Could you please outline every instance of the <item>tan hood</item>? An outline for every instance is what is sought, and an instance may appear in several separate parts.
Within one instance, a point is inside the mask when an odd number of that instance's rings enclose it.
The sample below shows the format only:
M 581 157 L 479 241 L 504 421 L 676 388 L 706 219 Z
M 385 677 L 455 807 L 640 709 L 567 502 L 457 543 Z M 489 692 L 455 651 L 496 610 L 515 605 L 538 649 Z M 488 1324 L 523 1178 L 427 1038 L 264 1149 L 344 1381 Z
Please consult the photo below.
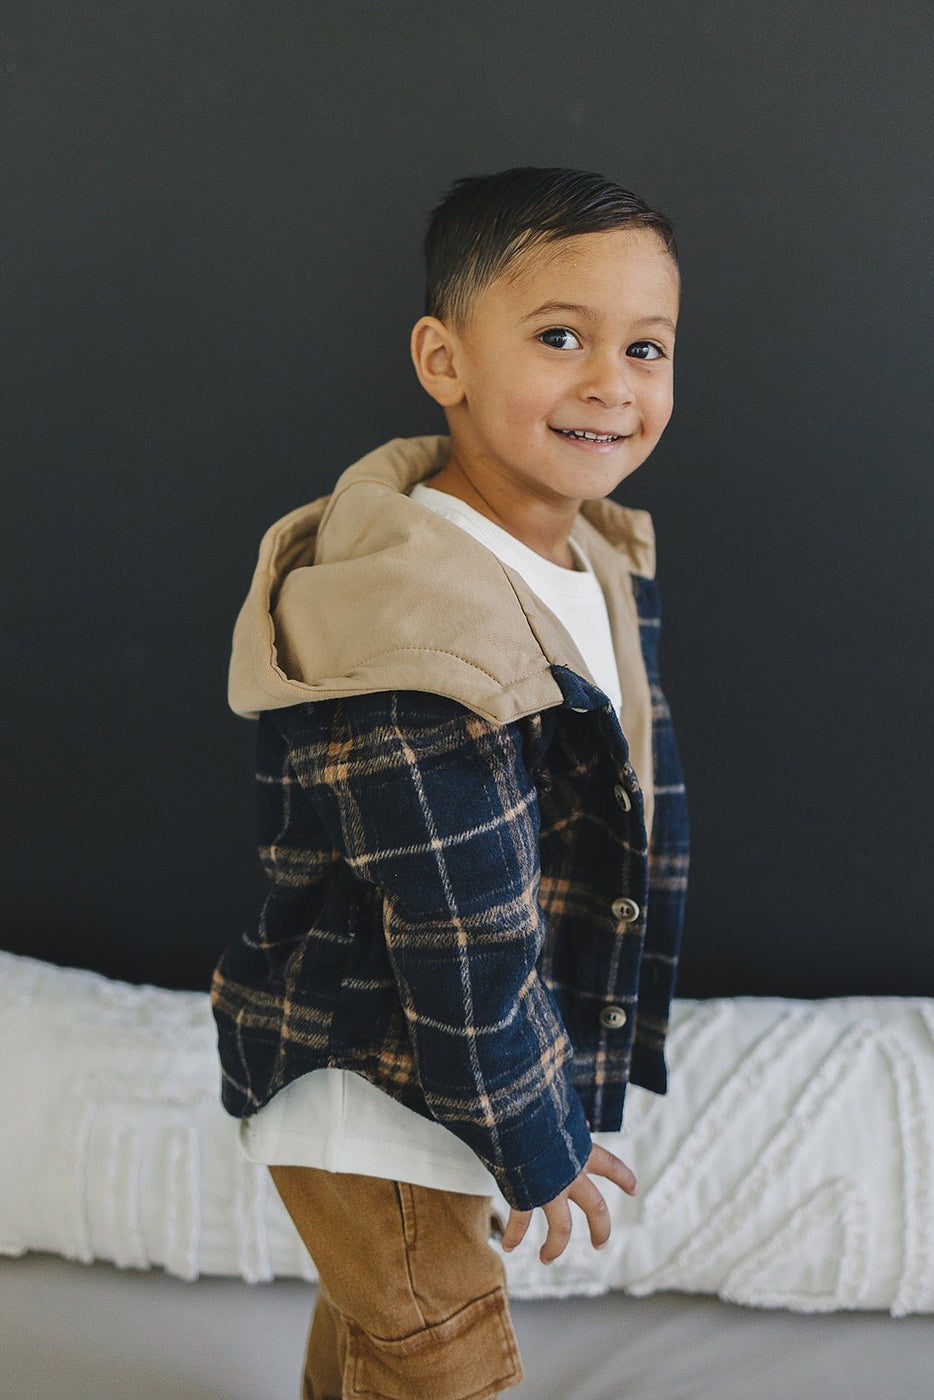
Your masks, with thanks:
M 438 471 L 447 459 L 450 439 L 442 435 L 390 440 L 343 472 L 331 493 L 285 515 L 265 532 L 250 590 L 236 622 L 229 676 L 229 704 L 236 714 L 253 719 L 262 711 L 340 695 L 413 688 L 449 696 L 494 722 L 504 723 L 563 702 L 550 667 L 565 665 L 594 681 L 570 634 L 517 573 L 456 524 L 408 498 L 410 487 Z M 605 593 L 627 708 L 626 733 L 640 780 L 651 761 L 651 704 L 638 637 L 638 619 L 629 574 L 655 576 L 654 528 L 649 513 L 598 500 L 583 503 L 572 533 L 586 551 Z

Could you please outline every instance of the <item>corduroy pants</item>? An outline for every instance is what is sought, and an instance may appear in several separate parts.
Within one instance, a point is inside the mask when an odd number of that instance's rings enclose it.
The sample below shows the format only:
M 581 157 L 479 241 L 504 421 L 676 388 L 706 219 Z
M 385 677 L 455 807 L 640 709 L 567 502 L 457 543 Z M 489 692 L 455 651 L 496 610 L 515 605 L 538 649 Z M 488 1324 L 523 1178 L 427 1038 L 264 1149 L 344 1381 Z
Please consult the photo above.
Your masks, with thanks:
M 302 1166 L 270 1165 L 273 1182 L 319 1273 L 319 1291 L 307 1340 L 301 1400 L 487 1400 L 522 1381 L 522 1369 L 509 1312 L 503 1262 L 489 1243 L 492 1220 L 490 1197 L 457 1193 L 361 1175 L 331 1172 Z

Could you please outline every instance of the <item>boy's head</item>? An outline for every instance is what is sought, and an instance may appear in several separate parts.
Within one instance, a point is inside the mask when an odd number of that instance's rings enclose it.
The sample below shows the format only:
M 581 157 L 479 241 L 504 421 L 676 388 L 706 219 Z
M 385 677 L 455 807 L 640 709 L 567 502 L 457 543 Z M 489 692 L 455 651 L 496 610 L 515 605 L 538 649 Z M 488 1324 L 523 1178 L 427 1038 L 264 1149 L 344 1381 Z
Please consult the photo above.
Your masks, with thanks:
M 515 488 L 557 503 L 604 496 L 643 462 L 656 444 L 672 413 L 674 339 L 681 294 L 676 244 L 671 222 L 627 189 L 598 175 L 569 169 L 524 167 L 458 180 L 431 216 L 425 242 L 427 270 L 426 310 L 412 331 L 412 355 L 421 384 L 446 409 L 453 454 L 466 472 L 496 474 Z M 598 433 L 605 441 L 580 436 Z
M 651 209 L 639 196 L 602 176 L 572 169 L 519 167 L 488 176 L 468 177 L 455 181 L 445 198 L 431 214 L 424 244 L 426 267 L 425 313 L 462 330 L 477 294 L 520 262 L 523 255 L 570 237 L 622 228 L 650 228 L 656 231 L 677 270 L 677 250 L 674 230 L 667 216 Z

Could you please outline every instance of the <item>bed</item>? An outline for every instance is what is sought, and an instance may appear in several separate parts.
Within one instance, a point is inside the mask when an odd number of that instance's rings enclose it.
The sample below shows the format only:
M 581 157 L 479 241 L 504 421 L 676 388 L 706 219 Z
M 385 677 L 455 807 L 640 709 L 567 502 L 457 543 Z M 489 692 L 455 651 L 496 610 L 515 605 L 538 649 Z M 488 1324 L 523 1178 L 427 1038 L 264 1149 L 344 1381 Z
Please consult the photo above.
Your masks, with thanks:
M 579 1228 L 564 1256 L 547 1268 L 538 1262 L 536 1230 L 505 1261 L 527 1380 L 509 1394 L 536 1400 L 726 1400 L 800 1395 L 818 1400 L 931 1400 L 934 1395 L 934 999 L 855 996 L 814 1001 L 743 997 L 673 1003 L 669 1046 L 670 1090 L 664 1098 L 630 1086 L 623 1130 L 597 1138 L 634 1166 L 641 1184 L 637 1199 L 605 1186 L 613 1215 L 612 1245 L 596 1255 Z M 302 1352 L 315 1289 L 315 1270 L 265 1171 L 245 1161 L 219 1099 L 214 1027 L 206 994 L 132 984 L 10 953 L 0 953 L 0 1110 L 4 1126 L 0 1173 L 0 1391 L 7 1400 L 42 1397 L 297 1397 Z

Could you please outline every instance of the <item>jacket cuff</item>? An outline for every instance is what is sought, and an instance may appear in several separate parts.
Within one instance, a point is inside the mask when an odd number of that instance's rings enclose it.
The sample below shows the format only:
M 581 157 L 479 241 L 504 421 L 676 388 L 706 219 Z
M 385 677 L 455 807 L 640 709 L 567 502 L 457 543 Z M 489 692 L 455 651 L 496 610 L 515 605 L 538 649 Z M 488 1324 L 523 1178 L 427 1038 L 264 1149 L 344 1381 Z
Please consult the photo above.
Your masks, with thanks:
M 572 1090 L 568 1117 L 549 1142 L 535 1157 L 522 1164 L 511 1164 L 491 1169 L 499 1187 L 510 1207 L 519 1210 L 531 1210 L 550 1201 L 575 1180 L 582 1170 L 592 1151 L 592 1140 L 582 1104 L 577 1094 Z

